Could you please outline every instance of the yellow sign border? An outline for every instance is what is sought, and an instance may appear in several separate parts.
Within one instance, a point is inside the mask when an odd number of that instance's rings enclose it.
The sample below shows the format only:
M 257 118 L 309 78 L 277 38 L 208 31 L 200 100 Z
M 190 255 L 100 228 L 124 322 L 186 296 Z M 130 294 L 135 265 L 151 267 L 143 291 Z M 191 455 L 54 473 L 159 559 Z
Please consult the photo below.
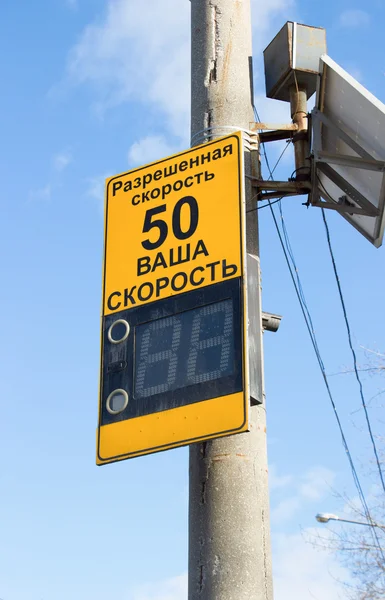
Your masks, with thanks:
M 196 402 L 192 404 L 107 425 L 101 426 L 100 421 L 102 401 L 100 379 L 99 386 L 99 412 L 97 434 L 97 466 L 175 448 L 207 440 L 249 431 L 249 406 L 250 402 L 248 384 L 247 300 L 247 295 L 244 287 L 246 247 L 246 218 L 245 211 L 243 142 L 242 133 L 238 132 L 194 148 L 194 150 L 203 149 L 217 142 L 235 138 L 238 144 L 238 162 L 239 166 L 238 195 L 240 222 L 240 258 L 242 294 L 243 326 L 243 391 L 228 395 Z M 127 438 L 138 446 L 139 440 L 148 437 L 155 424 L 158 442 L 154 445 L 121 452 L 122 443 L 127 449 Z M 242 415 L 242 423 L 235 426 L 225 422 L 227 417 L 234 419 L 233 413 L 223 415 L 224 404 L 228 407 L 228 413 L 237 409 Z M 102 322 L 104 317 L 105 295 L 105 268 L 106 256 L 104 250 L 103 259 Z M 222 425 L 214 427 L 219 431 L 207 433 L 207 423 L 214 421 L 218 424 L 218 415 L 220 415 Z M 199 422 L 200 428 L 193 436 L 187 436 L 187 430 L 193 421 Z M 111 450 L 107 458 L 101 457 L 101 443 L 105 443 Z M 172 441 L 172 437 L 176 435 L 174 430 L 177 424 L 180 428 L 179 438 Z M 190 149 L 167 158 L 177 158 L 191 151 Z M 107 219 L 107 211 L 104 213 L 104 231 L 106 237 Z M 103 340 L 102 338 L 100 364 L 102 370 L 103 362 Z M 158 164 L 167 159 L 150 164 Z M 242 411 L 238 409 L 241 403 Z
M 98 431 L 97 460 L 98 465 L 170 449 L 218 437 L 222 437 L 248 430 L 248 412 L 245 392 L 237 392 L 237 393 L 198 402 L 185 406 L 115 423 L 101 427 Z M 230 422 L 233 418 L 233 413 L 230 411 L 239 410 L 239 404 L 243 404 L 243 422 L 237 427 L 231 426 Z M 221 421 L 220 432 L 208 433 L 208 425 L 214 421 L 218 424 L 218 414 Z M 101 444 L 109 448 L 109 458 L 103 458 L 100 454 L 100 448 Z M 157 445 L 149 446 L 148 440 L 157 438 Z M 193 423 L 195 436 L 190 437 L 188 432 Z M 123 446 L 129 449 L 124 452 L 119 452 Z M 152 433 L 155 429 L 157 433 L 156 437 Z M 178 435 L 174 442 L 170 440 Z

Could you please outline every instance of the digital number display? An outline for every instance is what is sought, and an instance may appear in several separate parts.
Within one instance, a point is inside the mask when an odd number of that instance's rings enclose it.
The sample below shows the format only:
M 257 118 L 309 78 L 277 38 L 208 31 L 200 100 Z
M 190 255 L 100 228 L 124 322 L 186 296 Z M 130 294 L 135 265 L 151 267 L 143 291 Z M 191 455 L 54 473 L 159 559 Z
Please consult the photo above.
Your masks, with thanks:
M 139 325 L 135 327 L 134 376 L 134 395 L 137 399 L 146 398 L 192 385 L 201 384 L 234 374 L 235 366 L 233 299 L 227 299 L 178 314 Z
M 102 424 L 106 425 L 115 422 L 178 408 L 214 398 L 231 395 L 243 390 L 242 317 L 240 281 L 235 278 L 218 284 L 145 305 L 141 305 L 104 318 L 102 401 Z

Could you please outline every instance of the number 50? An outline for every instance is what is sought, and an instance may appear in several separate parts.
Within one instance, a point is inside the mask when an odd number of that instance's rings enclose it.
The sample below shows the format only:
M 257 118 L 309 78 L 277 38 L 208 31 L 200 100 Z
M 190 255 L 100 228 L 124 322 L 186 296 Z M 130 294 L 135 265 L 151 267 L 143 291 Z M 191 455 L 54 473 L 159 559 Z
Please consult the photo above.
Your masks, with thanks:
M 175 237 L 180 240 L 185 240 L 192 236 L 197 229 L 199 214 L 198 204 L 195 198 L 191 196 L 185 196 L 176 203 L 172 215 L 172 230 Z M 168 233 L 168 224 L 162 219 L 153 217 L 166 211 L 167 206 L 164 204 L 146 211 L 142 233 L 146 233 L 153 229 L 158 229 L 158 237 L 154 242 L 149 239 L 142 240 L 142 246 L 147 250 L 153 250 L 161 246 L 166 240 Z M 181 212 L 184 205 L 187 205 L 189 209 L 189 225 L 187 230 L 183 231 L 181 225 Z

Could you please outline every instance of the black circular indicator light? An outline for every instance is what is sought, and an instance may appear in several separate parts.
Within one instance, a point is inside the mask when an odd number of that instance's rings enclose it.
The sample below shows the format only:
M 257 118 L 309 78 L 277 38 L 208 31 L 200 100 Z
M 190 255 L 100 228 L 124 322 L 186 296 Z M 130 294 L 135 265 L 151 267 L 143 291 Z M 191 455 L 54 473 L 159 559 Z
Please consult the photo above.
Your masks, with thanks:
M 106 402 L 106 406 L 107 410 L 110 414 L 115 415 L 121 413 L 127 407 L 128 403 L 128 395 L 126 391 L 122 389 L 116 389 L 109 395 Z
M 116 344 L 120 343 L 126 340 L 128 336 L 130 331 L 130 327 L 128 322 L 123 319 L 119 319 L 110 326 L 108 330 L 108 339 L 111 343 Z

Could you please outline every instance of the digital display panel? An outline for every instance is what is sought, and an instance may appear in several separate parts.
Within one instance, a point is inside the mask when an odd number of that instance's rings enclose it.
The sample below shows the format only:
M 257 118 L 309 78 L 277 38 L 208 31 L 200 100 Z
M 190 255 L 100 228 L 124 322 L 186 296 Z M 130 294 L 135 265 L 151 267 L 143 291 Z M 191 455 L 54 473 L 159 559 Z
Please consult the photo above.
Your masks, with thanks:
M 195 291 L 132 308 L 104 318 L 103 373 L 102 386 L 101 421 L 103 425 L 156 413 L 239 392 L 243 389 L 242 329 L 241 290 L 239 280 L 234 279 Z
M 234 315 L 232 299 L 227 299 L 178 314 L 139 325 L 135 329 L 134 376 L 134 397 L 140 399 L 198 384 L 203 384 L 210 381 L 233 375 L 235 367 L 234 340 Z

